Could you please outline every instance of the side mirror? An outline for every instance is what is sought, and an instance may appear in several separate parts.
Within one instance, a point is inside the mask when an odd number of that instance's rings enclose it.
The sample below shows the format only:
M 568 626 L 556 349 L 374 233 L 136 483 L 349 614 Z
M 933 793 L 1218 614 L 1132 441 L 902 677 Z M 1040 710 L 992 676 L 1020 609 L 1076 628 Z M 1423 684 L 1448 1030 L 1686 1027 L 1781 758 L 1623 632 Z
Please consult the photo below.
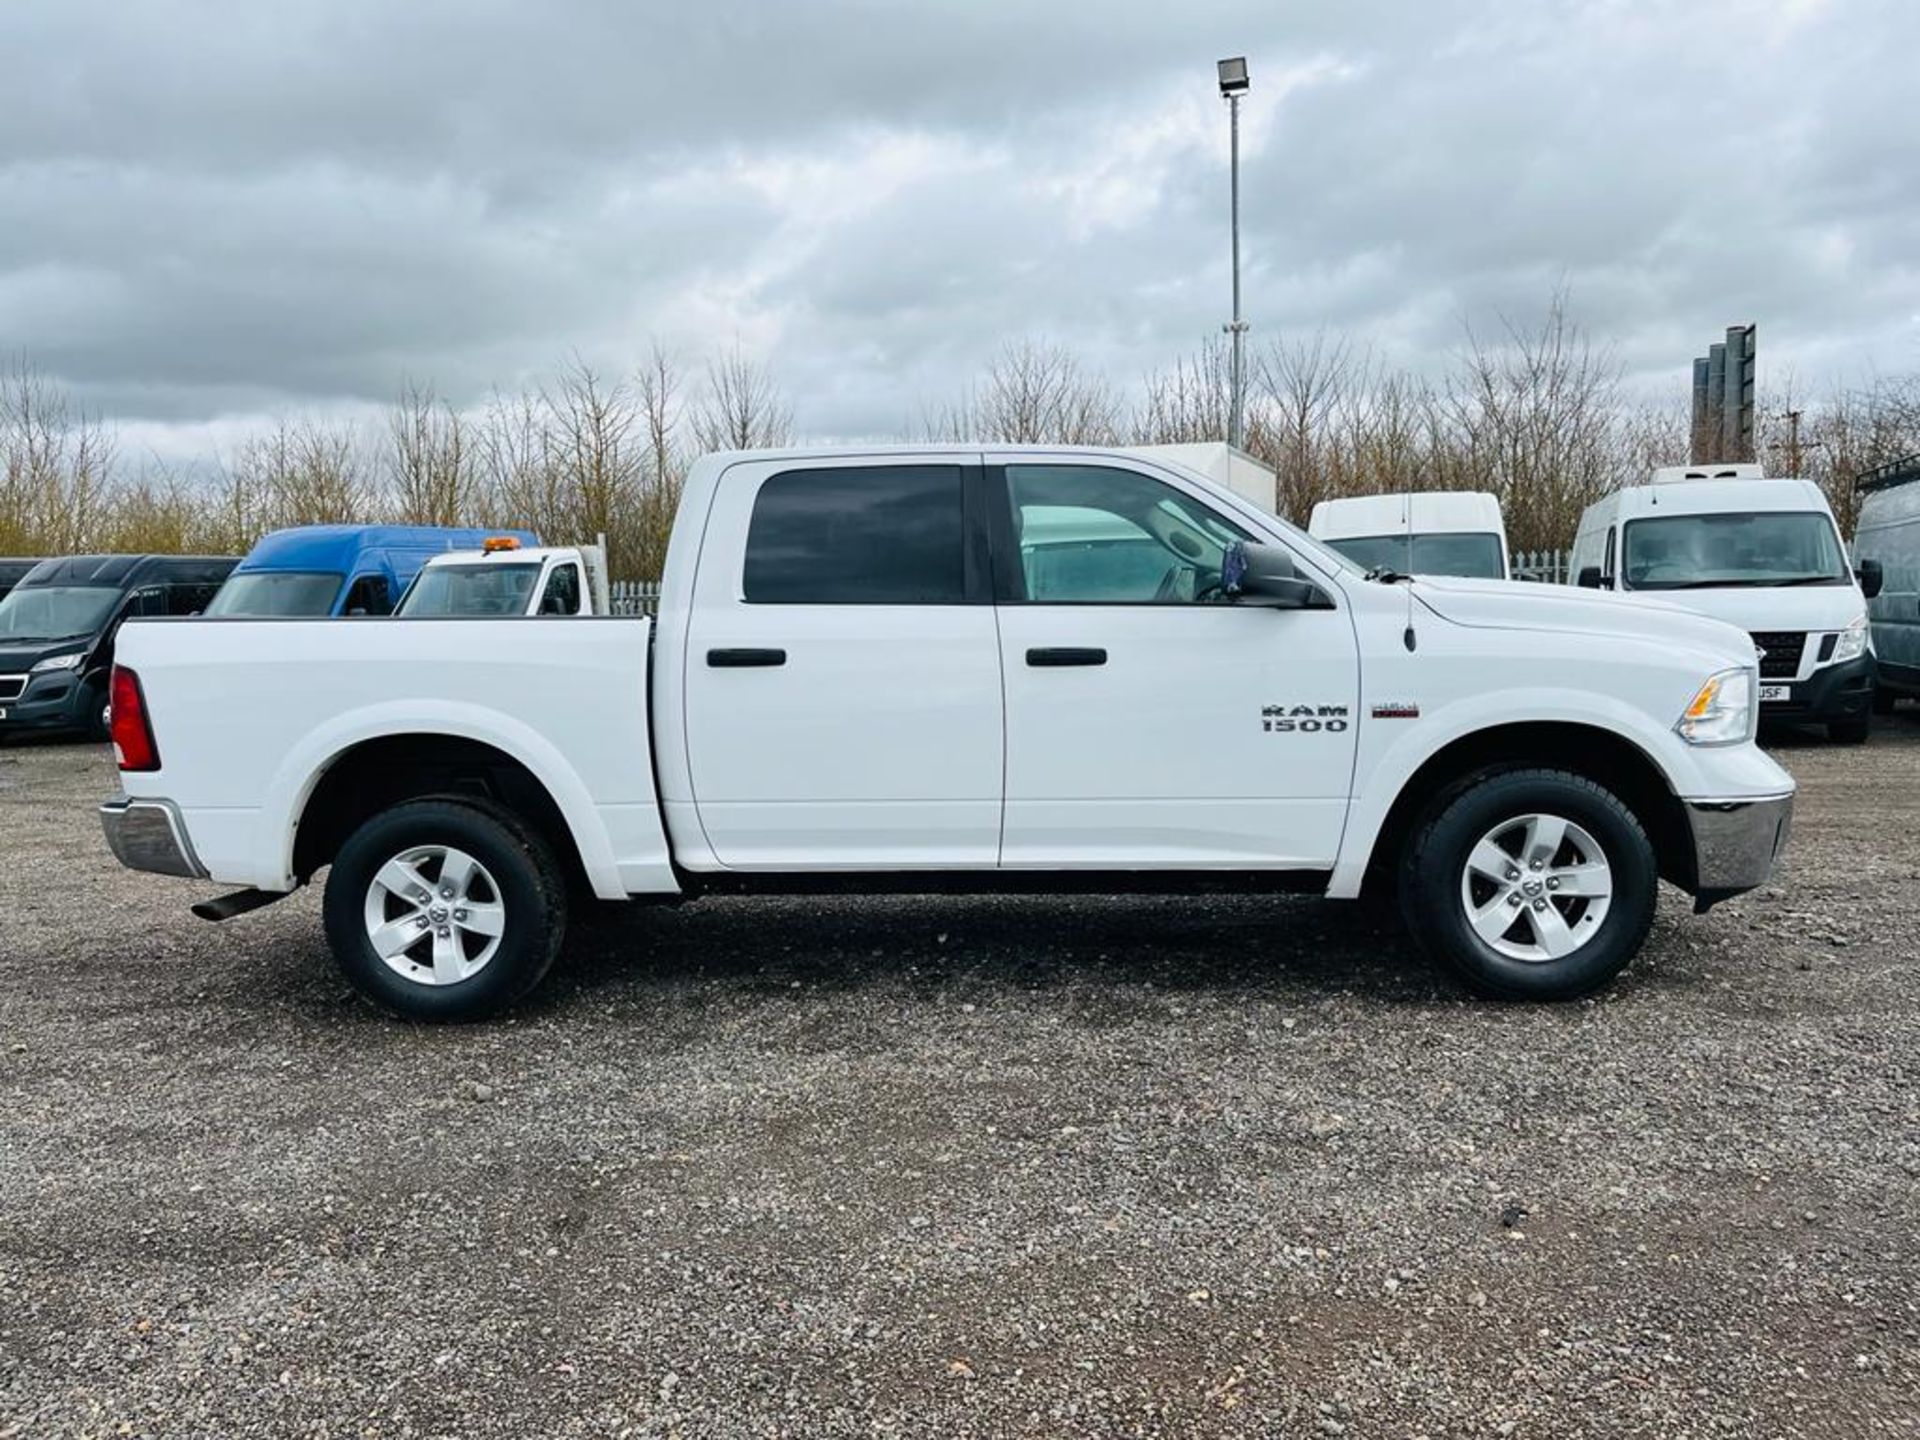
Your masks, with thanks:
M 1600 566 L 1589 565 L 1581 568 L 1577 575 L 1577 583 L 1578 588 L 1603 589 L 1604 576 Z
M 1884 589 L 1884 570 L 1881 562 L 1876 559 L 1867 559 L 1859 562 L 1856 573 L 1864 599 L 1872 600 L 1877 597 Z
M 1332 609 L 1332 600 L 1317 584 L 1300 576 L 1290 553 L 1281 547 L 1250 542 L 1236 542 L 1229 546 L 1223 558 L 1220 591 L 1235 603 L 1282 609 Z

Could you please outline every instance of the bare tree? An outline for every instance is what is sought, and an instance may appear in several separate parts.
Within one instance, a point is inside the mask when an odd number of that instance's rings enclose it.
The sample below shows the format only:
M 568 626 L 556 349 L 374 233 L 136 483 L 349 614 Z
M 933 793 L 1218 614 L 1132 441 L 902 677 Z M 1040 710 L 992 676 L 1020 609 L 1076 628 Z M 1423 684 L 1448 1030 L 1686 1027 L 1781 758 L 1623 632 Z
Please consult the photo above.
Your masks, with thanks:
M 451 526 L 473 519 L 478 486 L 478 460 L 466 420 L 452 407 L 438 398 L 431 386 L 407 381 L 386 416 L 388 505 L 395 518 L 406 523 Z
M 95 540 L 113 482 L 115 439 L 101 421 L 76 405 L 66 391 L 18 358 L 0 377 L 0 551 L 72 553 Z
M 746 357 L 736 343 L 725 356 L 707 363 L 706 390 L 690 416 L 698 446 L 707 451 L 770 448 L 788 443 L 792 434 L 792 413 L 767 367 Z
M 1231 402 L 1230 348 L 1221 340 L 1210 340 L 1195 354 L 1177 359 L 1171 368 L 1148 375 L 1141 411 L 1132 428 L 1138 442 L 1147 444 L 1212 442 L 1223 440 L 1228 432 L 1228 414 Z
M 642 576 L 657 577 L 664 569 L 666 547 L 683 486 L 685 463 L 679 439 L 684 409 L 681 398 L 682 382 L 664 351 L 656 342 L 634 382 L 645 435 L 646 459 L 639 505 L 634 527 L 632 566 Z

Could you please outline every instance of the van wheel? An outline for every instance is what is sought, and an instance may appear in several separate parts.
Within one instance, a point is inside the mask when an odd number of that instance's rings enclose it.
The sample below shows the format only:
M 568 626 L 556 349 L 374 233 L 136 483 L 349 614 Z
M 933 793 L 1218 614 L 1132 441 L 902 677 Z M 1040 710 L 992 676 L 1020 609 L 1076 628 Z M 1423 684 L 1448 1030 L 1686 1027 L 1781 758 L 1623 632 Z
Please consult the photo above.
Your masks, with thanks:
M 353 989 L 374 1004 L 408 1018 L 437 1021 L 473 1020 L 497 1012 L 524 996 L 542 980 L 560 949 L 566 918 L 566 884 L 548 846 L 507 812 L 466 799 L 427 799 L 404 803 L 367 820 L 349 837 L 332 862 L 324 899 L 325 927 L 334 958 Z
M 89 685 L 80 697 L 83 732 L 88 739 L 103 742 L 111 739 L 110 707 L 105 687 L 96 685 Z
M 1401 871 L 1401 903 L 1409 929 L 1422 950 L 1484 994 L 1513 999 L 1560 1000 L 1583 996 L 1610 981 L 1638 952 L 1650 928 L 1656 903 L 1657 865 L 1647 834 L 1629 809 L 1614 794 L 1584 777 L 1561 771 L 1530 769 L 1481 774 L 1443 794 L 1415 830 Z
M 1869 715 L 1861 714 L 1829 722 L 1826 728 L 1830 741 L 1837 744 L 1856 745 L 1866 742 L 1870 734 L 1871 721 Z

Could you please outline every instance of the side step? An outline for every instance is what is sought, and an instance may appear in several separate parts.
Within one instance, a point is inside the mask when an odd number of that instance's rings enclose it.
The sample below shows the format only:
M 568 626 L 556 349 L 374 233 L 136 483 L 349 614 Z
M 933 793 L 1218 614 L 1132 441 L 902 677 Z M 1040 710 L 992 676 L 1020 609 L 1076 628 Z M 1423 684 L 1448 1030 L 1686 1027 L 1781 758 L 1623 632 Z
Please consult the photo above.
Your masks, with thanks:
M 190 908 L 192 914 L 203 920 L 217 923 L 254 911 L 286 898 L 285 893 L 264 891 L 256 888 L 247 888 L 210 900 L 195 903 Z

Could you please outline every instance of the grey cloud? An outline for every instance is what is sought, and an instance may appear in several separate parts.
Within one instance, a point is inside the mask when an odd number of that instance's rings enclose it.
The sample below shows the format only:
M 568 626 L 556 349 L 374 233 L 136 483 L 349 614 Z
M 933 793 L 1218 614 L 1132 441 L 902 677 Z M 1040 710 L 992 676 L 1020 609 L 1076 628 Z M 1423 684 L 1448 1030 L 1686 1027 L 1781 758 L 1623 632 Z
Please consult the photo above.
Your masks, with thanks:
M 1211 60 L 1244 49 L 1255 67 L 1245 172 L 1249 310 L 1259 336 L 1324 326 L 1352 333 L 1413 364 L 1433 365 L 1459 342 L 1461 319 L 1528 313 L 1564 282 L 1587 322 L 1647 384 L 1679 383 L 1686 357 L 1729 320 L 1760 320 L 1767 363 L 1799 370 L 1920 366 L 1919 127 L 1901 123 L 1901 66 L 1920 36 L 1920 15 L 1897 0 L 1551 0 L 1537 4 L 1016 3 L 976 0 L 963 6 L 728 0 L 702 6 L 297 0 L 245 5 L 132 4 L 104 13 L 52 0 L 13 0 L 0 20 L 0 350 L 20 349 L 106 410 L 197 435 L 214 416 L 376 401 L 411 375 L 464 402 L 580 355 L 619 366 L 656 334 L 685 356 L 740 339 L 773 362 L 810 433 L 891 433 L 958 389 L 1006 339 L 1043 333 L 1125 383 L 1216 333 L 1227 303 L 1221 117 L 1211 91 Z

